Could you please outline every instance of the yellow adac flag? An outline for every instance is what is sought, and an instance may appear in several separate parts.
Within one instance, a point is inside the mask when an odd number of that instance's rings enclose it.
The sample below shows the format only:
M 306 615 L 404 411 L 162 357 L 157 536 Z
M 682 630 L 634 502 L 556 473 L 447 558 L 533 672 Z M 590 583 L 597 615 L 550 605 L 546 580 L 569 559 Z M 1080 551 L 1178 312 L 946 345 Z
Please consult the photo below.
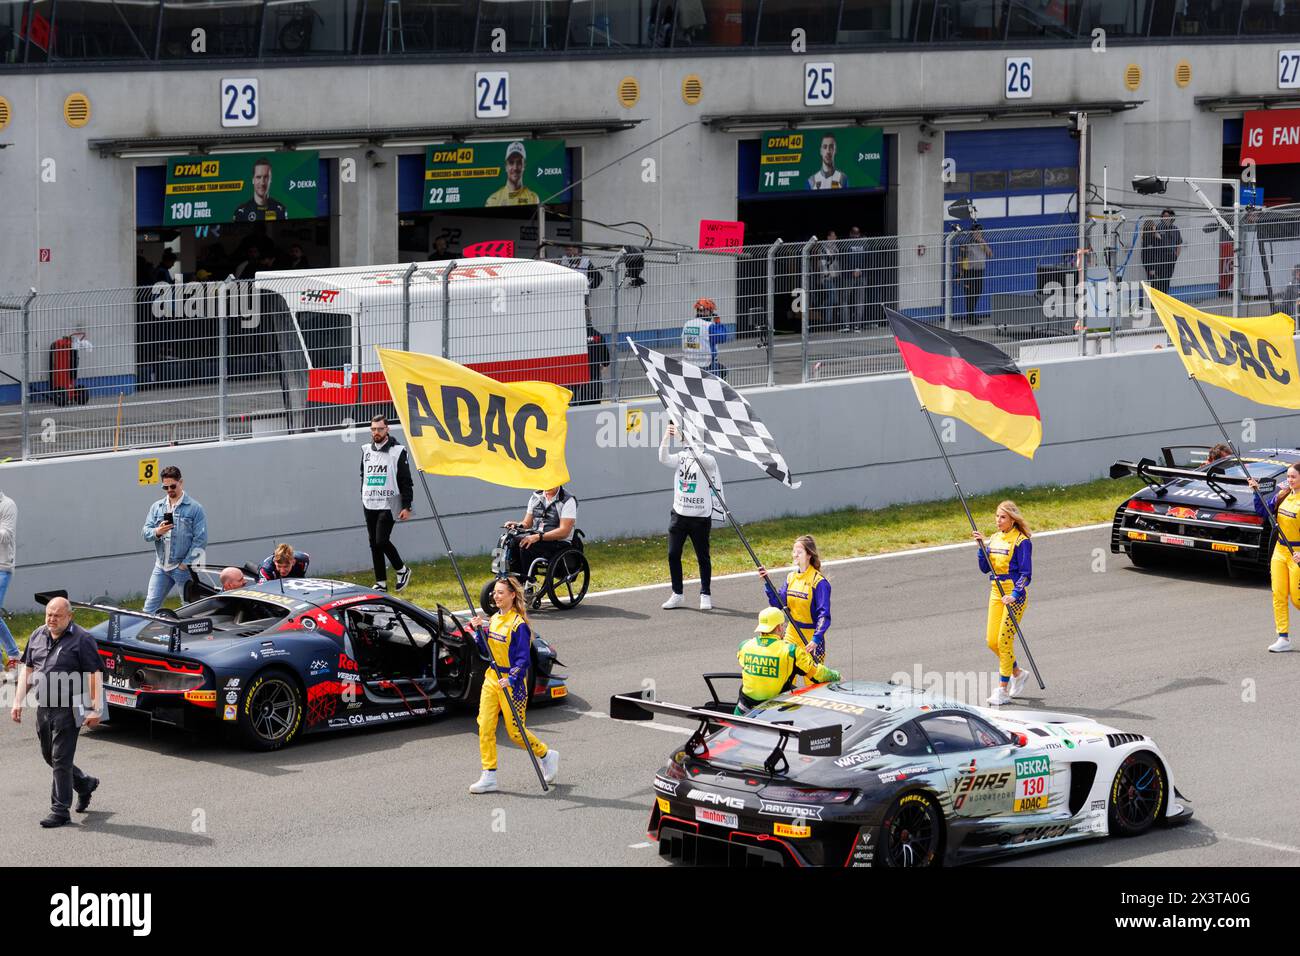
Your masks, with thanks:
M 1201 382 L 1216 385 L 1259 403 L 1292 409 L 1300 408 L 1300 374 L 1293 338 L 1295 325 L 1293 318 L 1281 313 L 1265 317 L 1231 318 L 1200 311 L 1144 283 L 1143 287 L 1190 375 Z
M 475 477 L 494 484 L 525 489 L 542 489 L 563 485 L 569 478 L 565 456 L 568 405 L 573 393 L 558 385 L 542 382 L 502 383 L 447 359 L 380 347 L 377 351 L 391 397 L 403 423 L 406 440 L 418 469 L 431 474 Z

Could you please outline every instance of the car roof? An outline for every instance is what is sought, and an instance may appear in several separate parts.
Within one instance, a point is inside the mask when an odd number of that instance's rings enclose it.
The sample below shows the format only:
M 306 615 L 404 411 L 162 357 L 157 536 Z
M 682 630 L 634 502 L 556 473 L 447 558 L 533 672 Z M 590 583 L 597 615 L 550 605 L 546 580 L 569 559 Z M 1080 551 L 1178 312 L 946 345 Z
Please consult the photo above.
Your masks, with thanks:
M 777 701 L 799 703 L 826 710 L 828 714 L 837 712 L 872 722 L 881 715 L 890 715 L 899 723 L 926 713 L 943 710 L 955 710 L 978 715 L 977 710 L 960 701 L 926 692 L 908 685 L 866 680 L 850 680 L 800 689 L 780 696 Z
M 265 598 L 273 599 L 274 603 L 282 603 L 285 598 L 323 608 L 332 607 L 342 603 L 351 603 L 362 600 L 385 600 L 392 596 L 354 583 L 329 579 L 304 577 L 255 582 L 231 591 L 221 593 L 228 597 Z M 404 604 L 399 597 L 391 599 Z

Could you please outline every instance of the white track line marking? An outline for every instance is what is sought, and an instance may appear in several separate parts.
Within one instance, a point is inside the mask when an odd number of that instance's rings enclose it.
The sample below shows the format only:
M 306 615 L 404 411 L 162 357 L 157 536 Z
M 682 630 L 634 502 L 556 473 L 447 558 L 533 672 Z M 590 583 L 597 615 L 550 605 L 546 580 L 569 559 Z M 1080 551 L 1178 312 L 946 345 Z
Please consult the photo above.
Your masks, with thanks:
M 682 733 L 689 734 L 693 733 L 696 728 L 664 722 L 646 721 L 625 721 L 630 725 L 655 730 L 678 734 Z M 610 719 L 608 713 L 592 710 L 583 710 L 573 707 L 568 707 L 563 709 L 581 716 L 606 719 Z
M 1300 847 L 1293 846 L 1271 842 L 1256 838 L 1240 838 L 1218 833 L 1217 835 L 1219 839 L 1256 846 L 1289 853 L 1300 854 Z
M 974 541 L 933 546 L 823 561 L 823 566 L 827 567 L 927 554 L 975 547 Z M 668 581 L 654 584 L 637 586 L 588 593 L 586 599 L 659 589 L 668 586 Z M 1039 538 L 1109 528 L 1113 522 L 1096 524 L 1038 532 L 1033 536 Z M 745 571 L 713 576 L 712 581 L 730 580 L 755 575 L 754 569 Z M 792 566 L 768 568 L 770 573 L 792 570 Z M 700 578 L 684 579 L 684 584 L 698 584 Z
M 629 845 L 629 848 L 636 849 L 647 848 L 653 846 L 653 843 L 649 842 L 640 842 L 642 843 L 633 844 Z

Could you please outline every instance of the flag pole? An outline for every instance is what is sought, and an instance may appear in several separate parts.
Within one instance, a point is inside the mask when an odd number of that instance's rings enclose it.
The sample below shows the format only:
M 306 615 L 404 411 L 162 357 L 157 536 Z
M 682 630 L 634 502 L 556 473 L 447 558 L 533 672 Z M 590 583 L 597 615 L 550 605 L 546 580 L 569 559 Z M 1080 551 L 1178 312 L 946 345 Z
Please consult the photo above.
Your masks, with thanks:
M 979 532 L 952 465 L 928 408 L 922 403 L 920 409 L 932 433 L 948 471 L 960 502 L 971 528 L 972 532 Z M 1039 672 L 1018 620 L 1013 612 L 1008 607 L 1008 615 L 1012 622 L 1031 669 L 1040 689 L 1045 689 L 1045 684 Z M 977 545 L 986 563 L 992 568 L 991 559 L 983 540 L 977 538 Z M 1000 597 L 1005 596 L 1001 582 L 994 574 L 993 581 Z
M 1240 457 L 1236 445 L 1229 436 L 1225 426 L 1219 418 L 1202 385 L 1193 373 L 1189 373 L 1188 377 L 1194 384 L 1231 452 L 1245 476 L 1250 477 L 1244 461 Z M 1257 490 L 1251 488 L 1252 495 L 1257 504 L 1266 516 L 1271 528 L 1291 555 L 1293 561 L 1300 562 L 1295 553 L 1293 544 L 1283 533 L 1273 514 L 1265 505 Z
M 430 490 L 424 472 L 417 467 L 418 473 L 441 537 L 470 613 L 471 617 L 476 615 L 475 607 L 461 572 L 456 558 Z M 549 790 L 537 758 L 528 742 L 525 725 L 516 705 L 512 693 L 507 688 L 504 695 L 524 745 L 523 748 L 529 756 L 544 793 Z M 487 639 L 479 628 L 476 632 L 483 640 L 487 660 L 496 676 L 498 683 L 503 679 L 503 675 L 486 643 Z M 529 651 L 530 659 L 532 650 L 530 645 Z
M 725 516 L 757 568 L 764 567 L 752 548 L 722 495 L 713 482 L 708 470 L 704 465 L 699 453 L 694 444 L 686 434 L 684 427 L 678 425 L 678 431 L 684 444 L 686 444 L 707 482 L 714 497 L 720 502 Z M 810 645 L 810 640 L 804 628 L 798 622 L 794 621 L 786 604 L 782 601 L 779 605 L 787 622 L 798 632 L 806 645 Z M 780 600 L 779 595 L 769 581 L 763 580 L 766 592 Z

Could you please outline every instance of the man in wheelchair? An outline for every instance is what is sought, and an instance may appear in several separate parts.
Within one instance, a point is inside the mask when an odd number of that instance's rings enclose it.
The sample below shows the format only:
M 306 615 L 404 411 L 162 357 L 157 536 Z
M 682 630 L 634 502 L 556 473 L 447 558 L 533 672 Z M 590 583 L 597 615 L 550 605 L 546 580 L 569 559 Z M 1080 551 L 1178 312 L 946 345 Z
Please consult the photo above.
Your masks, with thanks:
M 578 500 L 560 486 L 535 492 L 530 496 L 523 519 L 518 522 L 507 522 L 506 527 L 521 533 L 516 540 L 516 547 L 511 549 L 513 571 L 523 579 L 534 561 L 541 557 L 551 563 L 555 556 L 573 547 L 578 509 Z

